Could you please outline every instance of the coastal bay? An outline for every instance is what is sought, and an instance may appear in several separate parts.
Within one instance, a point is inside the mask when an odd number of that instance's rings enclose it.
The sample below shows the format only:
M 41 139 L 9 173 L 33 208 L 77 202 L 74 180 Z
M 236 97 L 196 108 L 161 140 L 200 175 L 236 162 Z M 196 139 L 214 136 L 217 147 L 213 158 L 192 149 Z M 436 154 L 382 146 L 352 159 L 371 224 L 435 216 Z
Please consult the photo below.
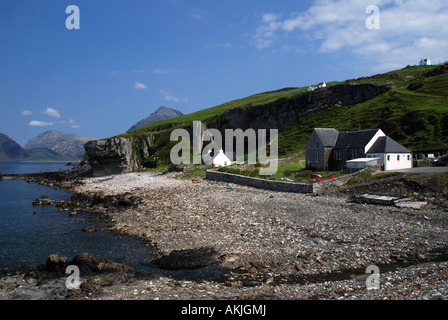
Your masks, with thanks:
M 82 198 L 78 205 L 108 220 L 112 231 L 153 243 L 156 257 L 167 258 L 174 252 L 181 253 L 207 248 L 213 249 L 208 263 L 217 265 L 228 270 L 219 281 L 203 279 L 198 281 L 172 279 L 169 275 L 149 279 L 135 279 L 131 282 L 115 282 L 90 295 L 86 291 L 76 298 L 89 299 L 255 299 L 428 299 L 447 296 L 447 212 L 439 208 L 425 208 L 421 210 L 352 203 L 347 196 L 325 193 L 309 195 L 275 192 L 203 179 L 183 180 L 176 177 L 176 173 L 139 172 L 96 178 L 79 178 L 58 182 Z M 366 289 L 366 268 L 371 265 L 379 266 L 381 289 L 372 291 Z M 4 292 L 2 298 L 17 296 L 17 288 Z

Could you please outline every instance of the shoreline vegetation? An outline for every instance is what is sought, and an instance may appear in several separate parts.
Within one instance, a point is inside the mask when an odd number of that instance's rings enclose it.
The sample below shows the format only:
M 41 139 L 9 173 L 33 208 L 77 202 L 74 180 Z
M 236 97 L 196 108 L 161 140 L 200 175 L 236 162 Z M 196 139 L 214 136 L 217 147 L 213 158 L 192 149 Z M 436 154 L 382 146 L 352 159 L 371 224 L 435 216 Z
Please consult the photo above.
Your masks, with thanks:
M 171 277 L 146 273 L 88 254 L 78 257 L 51 257 L 40 266 L 29 267 L 22 270 L 1 270 L 0 275 L 0 300 L 56 299 L 83 300 L 87 299 L 102 300 L 140 299 L 147 300 L 245 300 L 265 299 L 286 300 L 420 300 L 448 298 L 448 248 L 447 244 L 448 206 L 447 174 L 423 175 L 364 175 L 341 186 L 329 185 L 310 195 L 275 192 L 226 183 L 213 182 L 200 177 L 193 178 L 187 172 L 185 179 L 179 172 L 136 172 L 96 178 L 86 177 L 75 169 L 50 173 L 18 175 L 11 178 L 65 189 L 74 194 L 72 198 L 58 205 L 70 212 L 85 211 L 102 217 L 109 229 L 126 236 L 137 238 L 154 247 L 155 259 L 148 262 L 167 269 L 197 268 L 207 265 L 214 265 L 226 271 L 220 280 L 179 280 Z M 415 199 L 428 201 L 428 205 L 420 210 L 354 203 L 350 201 L 351 194 L 367 190 L 381 192 L 386 191 L 410 195 Z M 68 275 L 61 271 L 68 261 L 79 263 L 82 283 L 79 290 L 68 290 L 65 285 Z M 366 282 L 367 278 L 366 269 L 373 264 L 380 268 L 380 289 L 367 291 Z

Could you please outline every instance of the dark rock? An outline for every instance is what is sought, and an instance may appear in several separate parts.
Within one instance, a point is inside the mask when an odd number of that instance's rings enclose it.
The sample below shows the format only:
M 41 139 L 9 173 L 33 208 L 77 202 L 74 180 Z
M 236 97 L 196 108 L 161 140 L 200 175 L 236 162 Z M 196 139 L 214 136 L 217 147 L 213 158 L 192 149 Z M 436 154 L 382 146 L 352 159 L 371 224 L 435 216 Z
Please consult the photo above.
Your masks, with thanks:
M 54 204 L 54 201 L 50 200 L 48 196 L 44 195 L 42 197 L 33 201 L 32 204 L 34 206 L 50 206 Z
M 119 199 L 118 204 L 121 206 L 131 206 L 133 205 L 133 201 L 130 199 L 126 197 Z
M 129 266 L 123 264 L 117 263 L 112 261 L 90 253 L 83 253 L 74 257 L 70 264 L 71 265 L 75 265 L 79 267 L 81 275 L 92 275 L 100 273 L 114 273 L 133 274 L 135 273 L 135 269 Z
M 162 257 L 158 259 L 155 259 L 150 263 L 164 269 L 171 269 L 175 270 L 184 269 L 195 269 L 203 267 L 217 262 L 217 258 L 218 254 L 213 247 L 202 247 L 204 248 L 181 250 L 174 250 L 168 255 Z
M 64 274 L 66 269 L 68 265 L 66 257 L 61 257 L 57 254 L 52 254 L 47 258 L 46 263 L 46 267 L 48 271 L 53 272 L 59 274 Z
M 104 203 L 105 197 L 104 192 L 101 190 L 100 190 L 95 193 L 93 201 L 93 205 L 98 205 L 96 204 Z

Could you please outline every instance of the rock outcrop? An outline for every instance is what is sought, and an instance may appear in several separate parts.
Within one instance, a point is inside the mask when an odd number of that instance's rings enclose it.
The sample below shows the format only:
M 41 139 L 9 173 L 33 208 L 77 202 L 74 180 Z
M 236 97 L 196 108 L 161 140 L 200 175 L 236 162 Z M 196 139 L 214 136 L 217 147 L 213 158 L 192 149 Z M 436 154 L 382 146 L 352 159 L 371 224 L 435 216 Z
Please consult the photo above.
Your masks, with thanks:
M 277 129 L 281 132 L 285 130 L 303 116 L 324 111 L 336 105 L 351 105 L 361 103 L 371 99 L 392 89 L 394 84 L 377 85 L 371 84 L 342 84 L 324 88 L 320 88 L 312 92 L 308 92 L 289 99 L 284 98 L 265 105 L 249 107 L 241 107 L 228 110 L 216 121 L 216 128 L 222 132 L 226 129 L 235 129 L 239 128 L 243 130 L 252 129 Z
M 127 138 L 123 137 L 116 137 L 108 139 L 87 142 L 84 146 L 86 152 L 80 166 L 90 165 L 94 176 L 104 176 L 134 171 L 138 168 L 142 167 L 146 158 L 152 154 L 151 152 L 153 144 L 153 136 L 147 135 Z
M 371 84 L 349 84 L 345 83 L 305 93 L 291 98 L 280 99 L 269 104 L 250 107 L 243 107 L 231 109 L 225 112 L 213 123 L 208 123 L 207 127 L 219 129 L 222 133 L 226 129 L 239 129 L 246 130 L 250 128 L 255 130 L 260 129 L 278 129 L 281 133 L 302 117 L 307 115 L 324 111 L 336 105 L 351 105 L 361 103 L 371 99 L 392 89 L 394 84 L 377 85 Z M 93 176 L 102 176 L 134 171 L 138 168 L 145 167 L 145 159 L 166 147 L 169 142 L 169 138 L 162 139 L 158 138 L 157 146 L 154 142 L 154 136 L 141 133 L 128 137 L 116 137 L 108 139 L 87 142 L 84 147 L 86 152 L 81 166 L 89 165 L 93 171 Z M 193 134 L 193 124 L 189 127 L 185 127 L 192 138 Z M 207 128 L 203 123 L 201 129 L 203 131 Z

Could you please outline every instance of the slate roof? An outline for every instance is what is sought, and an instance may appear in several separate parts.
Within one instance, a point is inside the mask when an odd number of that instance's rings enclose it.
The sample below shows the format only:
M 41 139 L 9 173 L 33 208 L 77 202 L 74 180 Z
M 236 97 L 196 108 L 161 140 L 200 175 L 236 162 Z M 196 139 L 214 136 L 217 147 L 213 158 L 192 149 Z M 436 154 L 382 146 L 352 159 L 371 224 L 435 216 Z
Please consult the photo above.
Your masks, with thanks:
M 380 137 L 367 152 L 368 153 L 412 153 L 412 151 L 411 151 L 400 144 L 391 138 L 387 136 L 385 137 Z
M 334 129 L 328 128 L 315 128 L 314 130 L 320 139 L 324 147 L 333 147 L 336 149 L 363 149 L 374 137 L 380 129 L 367 130 L 361 131 L 344 131 L 340 132 Z M 383 136 L 378 138 L 371 148 L 366 153 L 412 153 L 412 152 L 388 136 Z
M 365 148 L 366 146 L 372 139 L 379 130 L 378 128 L 373 130 L 358 131 L 354 131 L 348 132 L 349 131 L 339 132 L 339 133 L 335 147 L 337 149 L 358 149 Z
M 324 128 L 316 128 L 314 130 L 318 136 L 324 148 L 325 147 L 334 147 L 336 143 L 338 136 L 339 132 L 338 131 L 334 129 Z

